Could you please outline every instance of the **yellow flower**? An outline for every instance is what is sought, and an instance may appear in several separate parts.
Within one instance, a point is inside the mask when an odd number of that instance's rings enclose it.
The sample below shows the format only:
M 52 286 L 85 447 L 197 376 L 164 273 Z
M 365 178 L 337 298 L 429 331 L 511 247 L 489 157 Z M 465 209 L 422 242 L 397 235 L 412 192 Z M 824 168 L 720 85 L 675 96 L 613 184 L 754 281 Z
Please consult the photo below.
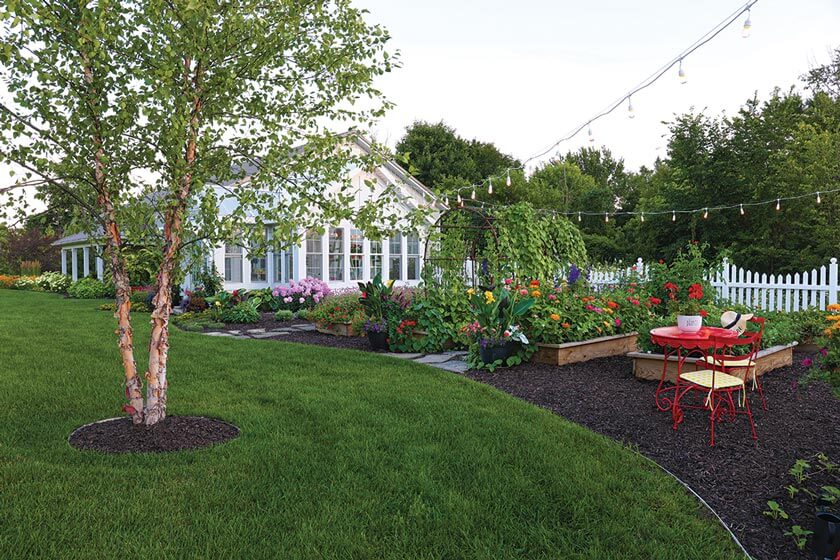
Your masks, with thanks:
M 393 286 L 394 282 L 394 280 L 392 279 L 387 282 L 387 285 L 389 288 Z
M 473 288 L 469 288 L 467 291 L 467 293 L 470 297 L 471 296 L 475 294 L 475 290 Z
M 554 321 L 558 321 L 560 320 L 560 316 L 558 314 L 554 313 L 550 315 L 550 318 Z
M 831 304 L 827 306 L 827 310 L 830 311 L 840 311 L 840 303 L 834 303 L 836 304 Z
M 496 300 L 495 299 L 492 292 L 490 291 L 485 291 L 484 294 L 485 298 L 485 302 L 488 304 L 492 303 Z
M 613 314 L 614 313 L 612 309 L 608 308 L 604 308 L 603 311 L 609 314 Z
M 840 315 L 829 315 L 825 318 L 829 321 L 836 321 L 834 322 L 840 321 Z
M 605 321 L 602 323 L 606 326 L 604 327 L 610 328 L 611 326 L 611 324 L 607 321 Z
M 541 296 L 541 292 L 538 290 L 533 290 L 531 294 L 533 297 L 537 297 L 537 298 Z

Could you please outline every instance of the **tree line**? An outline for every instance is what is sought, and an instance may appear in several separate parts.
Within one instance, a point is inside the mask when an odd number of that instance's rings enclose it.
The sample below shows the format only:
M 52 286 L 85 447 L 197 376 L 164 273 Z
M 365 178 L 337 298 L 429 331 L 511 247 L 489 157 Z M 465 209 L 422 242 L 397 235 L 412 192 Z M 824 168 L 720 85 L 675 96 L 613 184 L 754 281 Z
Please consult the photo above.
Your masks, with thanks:
M 838 218 L 840 214 L 840 193 L 805 197 L 791 201 L 776 200 L 840 188 L 840 47 L 828 63 L 803 74 L 801 88 L 775 89 L 766 100 L 749 99 L 734 116 L 709 116 L 694 110 L 675 117 L 668 125 L 667 154 L 637 171 L 627 170 L 623 159 L 606 148 L 583 148 L 547 162 L 527 177 L 522 171 L 512 171 L 510 188 L 503 178 L 495 183 L 493 194 L 477 188 L 477 200 L 493 204 L 507 204 L 524 201 L 549 211 L 566 212 L 581 230 L 591 259 L 597 262 L 670 259 L 692 239 L 707 244 L 710 252 L 727 252 L 738 265 L 761 272 L 788 273 L 822 266 L 830 257 L 840 257 Z M 414 122 L 395 148 L 409 164 L 411 173 L 438 193 L 455 195 L 456 189 L 483 181 L 492 175 L 504 177 L 508 169 L 521 166 L 518 160 L 499 151 L 493 143 L 463 139 L 446 123 Z M 735 206 L 727 210 L 678 214 L 675 222 L 670 211 L 720 207 Z M 581 215 L 579 221 L 576 212 L 594 212 L 598 215 Z M 627 217 L 620 212 L 647 213 Z M 770 200 L 770 204 L 755 206 L 750 204 Z

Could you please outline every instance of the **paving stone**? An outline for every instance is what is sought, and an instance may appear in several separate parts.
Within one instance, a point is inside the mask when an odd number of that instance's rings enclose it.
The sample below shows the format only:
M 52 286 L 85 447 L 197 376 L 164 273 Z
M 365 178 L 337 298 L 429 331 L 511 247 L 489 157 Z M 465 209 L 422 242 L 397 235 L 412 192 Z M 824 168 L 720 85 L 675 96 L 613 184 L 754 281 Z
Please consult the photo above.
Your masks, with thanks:
M 255 333 L 265 333 L 267 329 L 263 328 L 257 328 L 255 329 L 249 329 L 245 332 L 254 334 Z
M 414 360 L 419 363 L 430 364 L 441 364 L 450 361 L 454 357 L 446 354 L 430 354 L 421 358 Z
M 255 333 L 251 335 L 251 338 L 259 339 L 268 338 L 276 336 L 281 336 L 290 334 L 288 333 L 266 332 L 268 333 Z
M 463 350 L 450 350 L 442 353 L 443 354 L 453 357 L 462 357 L 467 355 L 469 351 Z
M 303 325 L 299 325 L 295 327 L 297 330 L 302 331 L 315 331 L 317 327 L 313 324 L 305 324 Z
M 445 363 L 433 364 L 428 364 L 433 367 L 452 372 L 458 373 L 462 373 L 470 369 L 470 366 L 466 362 L 458 360 L 451 360 Z
M 239 330 L 230 330 L 225 332 L 233 335 L 237 335 L 241 334 L 241 331 Z
M 417 353 L 384 353 L 383 355 L 396 358 L 410 360 L 414 360 L 423 356 L 423 354 Z
M 234 335 L 230 333 L 226 332 L 219 332 L 213 331 L 215 332 L 209 332 L 203 333 L 208 336 L 223 337 L 233 337 Z

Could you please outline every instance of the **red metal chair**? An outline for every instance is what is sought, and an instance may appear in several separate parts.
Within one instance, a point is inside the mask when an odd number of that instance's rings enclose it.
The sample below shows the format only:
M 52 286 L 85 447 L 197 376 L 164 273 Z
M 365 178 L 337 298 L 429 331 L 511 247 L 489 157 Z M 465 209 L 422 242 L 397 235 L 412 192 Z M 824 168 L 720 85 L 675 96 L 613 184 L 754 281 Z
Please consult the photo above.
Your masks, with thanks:
M 683 409 L 703 409 L 709 411 L 710 427 L 710 445 L 715 446 L 715 422 L 721 420 L 728 414 L 733 422 L 738 414 L 745 414 L 748 418 L 753 439 L 757 439 L 755 428 L 746 390 L 745 379 L 726 372 L 729 363 L 740 361 L 741 357 L 729 354 L 733 345 L 755 343 L 756 333 L 748 333 L 738 338 L 714 336 L 710 338 L 710 346 L 703 359 L 711 368 L 681 373 L 677 378 L 677 383 L 673 413 L 675 431 L 683 419 Z M 679 401 L 692 390 L 706 394 L 702 405 L 682 405 Z M 739 404 L 745 410 L 739 410 L 732 395 L 737 395 Z
M 752 317 L 748 322 L 758 325 L 758 329 L 754 331 L 749 331 L 739 338 L 736 346 L 748 347 L 747 354 L 729 355 L 725 363 L 717 363 L 724 372 L 735 374 L 743 378 L 745 382 L 752 381 L 752 389 L 757 390 L 762 400 L 762 409 L 767 410 L 766 400 L 756 366 L 757 356 L 760 351 L 766 320 L 762 317 Z M 713 363 L 713 356 L 705 356 L 699 360 L 709 365 Z

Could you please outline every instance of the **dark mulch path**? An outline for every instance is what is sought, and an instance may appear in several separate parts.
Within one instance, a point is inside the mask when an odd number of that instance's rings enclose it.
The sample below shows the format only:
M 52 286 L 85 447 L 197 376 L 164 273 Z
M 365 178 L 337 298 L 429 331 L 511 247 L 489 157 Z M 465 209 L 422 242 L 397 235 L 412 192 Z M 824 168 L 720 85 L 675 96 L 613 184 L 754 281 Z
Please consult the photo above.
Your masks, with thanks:
M 264 328 L 270 330 L 287 327 L 293 325 L 306 324 L 309 322 L 296 319 L 286 322 L 280 322 L 275 319 L 274 313 L 270 312 L 263 312 L 258 322 L 249 324 L 235 323 L 225 324 L 224 328 L 214 329 L 205 329 L 208 331 L 218 331 L 237 330 L 244 331 L 250 329 Z
M 71 445 L 80 449 L 90 449 L 110 453 L 149 452 L 166 452 L 196 449 L 223 442 L 237 437 L 240 431 L 236 426 L 221 420 L 203 417 L 183 416 L 171 416 L 154 426 L 150 427 L 133 425 L 130 418 L 122 418 L 104 421 L 81 427 L 72 433 L 69 439 Z
M 348 337 L 325 334 L 315 331 L 305 331 L 303 332 L 293 332 L 288 335 L 280 336 L 275 338 L 283 341 L 348 349 L 352 349 L 373 352 L 367 337 Z
M 686 410 L 685 420 L 675 433 L 668 413 L 658 412 L 652 400 L 656 383 L 634 379 L 629 357 L 601 359 L 562 367 L 533 364 L 493 372 L 469 371 L 465 375 L 540 406 L 616 440 L 633 446 L 684 480 L 713 507 L 756 559 L 810 558 L 808 550 L 800 553 L 782 532 L 795 523 L 812 530 L 813 510 L 809 501 L 792 508 L 783 488 L 791 482 L 787 473 L 796 460 L 824 452 L 836 462 L 840 461 L 840 402 L 833 396 L 829 387 L 821 383 L 803 386 L 795 382 L 805 371 L 798 356 L 794 366 L 769 373 L 763 378 L 768 410 L 763 411 L 757 393 L 751 400 L 758 437 L 757 443 L 750 437 L 747 417 L 739 415 L 735 422 L 716 423 L 716 444 L 714 448 L 708 446 L 708 414 L 700 410 Z M 793 520 L 784 527 L 762 514 L 769 499 L 780 501 Z

